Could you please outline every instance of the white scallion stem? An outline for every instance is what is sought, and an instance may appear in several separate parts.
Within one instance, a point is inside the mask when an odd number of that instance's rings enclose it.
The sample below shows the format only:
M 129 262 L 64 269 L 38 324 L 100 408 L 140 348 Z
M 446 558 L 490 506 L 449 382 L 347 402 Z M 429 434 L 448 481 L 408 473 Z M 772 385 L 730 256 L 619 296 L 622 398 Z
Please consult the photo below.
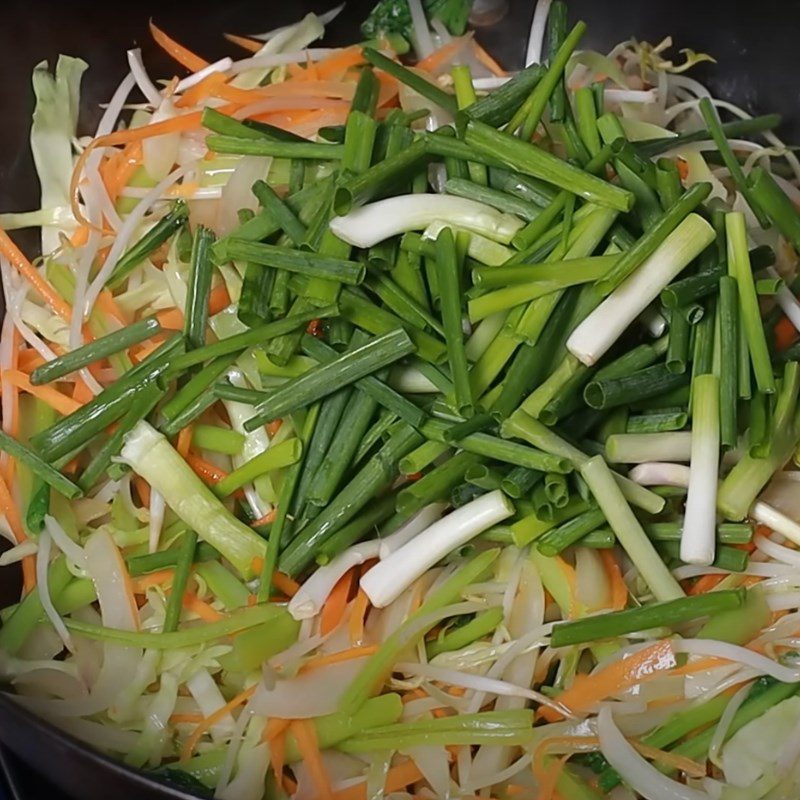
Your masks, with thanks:
M 320 567 L 309 577 L 292 598 L 288 606 L 289 611 L 295 620 L 309 619 L 320 613 L 325 602 L 338 581 L 352 568 L 363 564 L 369 559 L 375 558 L 379 555 L 380 543 L 378 539 L 353 545 L 324 566 Z
M 424 229 L 434 221 L 440 221 L 447 225 L 468 230 L 506 244 L 524 224 L 518 217 L 500 212 L 482 203 L 449 195 L 425 194 L 412 194 L 389 198 L 365 205 L 344 216 L 334 217 L 330 223 L 331 230 L 340 238 L 352 245 L 363 248 L 370 247 L 388 238 L 408 231 Z
M 200 480 L 163 435 L 145 422 L 139 422 L 126 438 L 121 453 L 122 460 L 147 481 L 153 489 L 161 493 L 166 503 L 198 536 L 211 544 L 247 579 L 255 576 L 253 560 L 264 557 L 266 549 L 265 541 L 231 514 L 205 484 Z
M 654 462 L 637 465 L 629 474 L 630 479 L 643 486 L 669 486 L 687 488 L 689 484 L 690 468 L 683 465 Z M 749 514 L 754 521 L 769 528 L 800 546 L 800 524 L 762 500 L 756 500 L 750 509 Z
M 656 461 L 675 462 L 689 462 L 692 443 L 692 432 L 684 431 L 675 432 L 631 434 L 614 434 L 608 437 L 605 444 L 607 459 L 613 463 L 639 463 Z
M 719 463 L 719 379 L 713 374 L 698 375 L 693 382 L 693 430 L 691 438 L 690 474 L 680 552 L 681 560 L 689 564 L 709 565 L 713 562 L 715 554 L 716 503 Z
M 479 534 L 513 514 L 514 509 L 509 500 L 498 490 L 488 493 L 463 506 L 435 523 L 374 567 L 361 578 L 360 584 L 374 606 L 381 608 L 392 602 L 427 570 L 433 566 L 450 552 L 466 543 Z
M 427 18 L 421 0 L 407 0 L 412 19 L 414 42 L 415 49 L 420 60 L 426 58 L 434 52 L 434 46 L 433 39 L 428 24 Z
M 541 63 L 542 59 L 542 52 L 548 17 L 552 0 L 539 0 L 536 4 L 527 45 L 525 62 L 526 66 Z
M 387 537 L 381 538 L 379 556 L 382 561 L 387 558 L 394 552 L 407 544 L 418 535 L 440 519 L 446 507 L 446 503 L 432 503 L 424 508 L 407 522 Z
M 635 319 L 682 270 L 714 240 L 715 234 L 713 228 L 697 214 L 690 214 L 664 241 L 651 256 L 618 286 L 572 333 L 567 343 L 568 349 L 585 364 L 591 366 L 601 358 Z
M 611 471 L 601 456 L 595 456 L 587 461 L 581 468 L 581 474 L 621 544 L 656 598 L 661 601 L 674 599 L 685 596 L 682 589 L 673 577 L 651 543 L 621 492 Z

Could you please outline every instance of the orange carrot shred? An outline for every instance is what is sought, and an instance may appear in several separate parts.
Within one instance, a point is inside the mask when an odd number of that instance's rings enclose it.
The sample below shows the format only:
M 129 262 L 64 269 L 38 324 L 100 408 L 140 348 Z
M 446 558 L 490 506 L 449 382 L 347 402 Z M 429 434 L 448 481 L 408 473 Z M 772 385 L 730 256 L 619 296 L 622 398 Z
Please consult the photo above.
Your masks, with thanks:
M 378 645 L 370 645 L 366 646 L 358 646 L 339 652 L 315 657 L 304 663 L 300 671 L 308 671 L 319 668 L 352 660 L 366 657 L 375 653 L 378 649 Z
M 238 46 L 252 53 L 257 53 L 264 46 L 263 42 L 234 34 L 224 33 L 223 35 L 225 39 Z
M 49 386 L 31 384 L 29 377 L 19 370 L 5 370 L 2 375 L 3 380 L 36 397 L 64 416 L 69 415 L 81 407 L 80 403 Z
M 27 536 L 24 528 L 19 510 L 4 479 L 0 476 L 0 508 L 18 544 L 27 540 Z M 28 592 L 36 586 L 35 565 L 35 556 L 28 556 L 22 561 L 24 590 Z
M 349 569 L 337 582 L 327 599 L 322 609 L 320 623 L 320 631 L 323 636 L 334 630 L 344 618 L 355 575 L 355 569 Z
M 195 54 L 187 48 L 176 41 L 155 25 L 151 19 L 149 23 L 150 32 L 155 42 L 175 60 L 191 72 L 197 72 L 208 66 L 209 62 Z
M 366 615 L 370 605 L 369 599 L 363 589 L 359 589 L 353 604 L 348 622 L 348 631 L 351 644 L 355 646 L 363 643 L 364 637 L 364 631 Z
M 786 349 L 797 341 L 800 335 L 795 327 L 788 318 L 784 316 L 779 321 L 774 328 L 775 344 L 777 350 L 782 351 Z
M 227 476 L 227 472 L 205 460 L 193 452 L 189 452 L 185 458 L 186 461 L 196 474 L 207 483 L 217 483 Z
M 611 551 L 603 549 L 599 551 L 602 562 L 607 576 L 612 588 L 612 610 L 623 610 L 627 604 L 628 596 L 627 587 L 623 579 L 621 570 L 616 559 Z
M 333 792 L 327 770 L 322 759 L 315 728 L 311 720 L 293 720 L 288 730 L 294 735 L 301 756 L 305 766 L 308 770 L 316 790 L 315 795 L 322 800 L 333 800 Z
M 476 57 L 480 63 L 492 72 L 496 77 L 504 77 L 509 75 L 488 52 L 473 38 L 472 44 Z
M 182 458 L 186 459 L 191 444 L 193 432 L 193 426 L 190 424 L 181 430 L 178 435 L 176 445 L 176 449 Z
M 257 519 L 250 523 L 251 527 L 257 527 L 269 524 L 274 521 L 277 515 L 277 509 L 274 508 L 261 517 L 262 518 Z M 258 569 L 257 572 L 261 572 Z
M 277 571 L 273 572 L 272 581 L 273 585 L 287 596 L 292 597 L 299 591 L 300 585 L 290 577 L 284 573 Z
M 230 701 L 222 707 L 204 719 L 195 729 L 184 743 L 181 749 L 180 760 L 187 761 L 192 755 L 196 746 L 204 734 L 212 727 L 223 719 L 236 708 L 249 700 L 255 692 L 257 687 L 254 685 L 238 694 Z
M 53 312 L 69 323 L 71 318 L 72 310 L 68 303 L 60 296 L 52 286 L 32 265 L 4 230 L 0 228 L 0 253 L 6 257 L 12 265 L 33 287 L 41 296 Z
M 182 598 L 182 604 L 185 609 L 194 613 L 205 622 L 215 622 L 224 619 L 224 615 L 212 607 L 211 605 L 204 601 L 195 594 L 187 591 Z
M 283 419 L 280 418 L 273 420 L 267 424 L 267 433 L 269 436 L 271 438 L 277 434 L 281 427 L 283 423 Z
M 385 793 L 397 792 L 422 779 L 423 775 L 413 760 L 409 759 L 390 768 L 385 781 L 384 788 Z M 337 791 L 333 795 L 333 800 L 367 800 L 367 785 L 366 781 Z

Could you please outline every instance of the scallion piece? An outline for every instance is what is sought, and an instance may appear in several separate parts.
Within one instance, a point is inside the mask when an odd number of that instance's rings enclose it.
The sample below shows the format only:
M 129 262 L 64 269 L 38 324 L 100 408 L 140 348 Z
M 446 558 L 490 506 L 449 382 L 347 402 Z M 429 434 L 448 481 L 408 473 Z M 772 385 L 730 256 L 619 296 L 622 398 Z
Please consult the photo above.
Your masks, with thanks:
M 244 155 L 264 157 L 293 159 L 338 160 L 344 156 L 344 145 L 300 141 L 279 141 L 262 138 L 257 139 L 236 137 L 225 135 L 211 134 L 205 138 L 209 150 L 222 154 Z
M 661 627 L 675 627 L 690 621 L 741 607 L 747 595 L 743 589 L 717 591 L 690 597 L 682 597 L 637 608 L 609 613 L 585 619 L 556 624 L 551 637 L 551 646 L 556 647 L 568 646 Z
M 208 322 L 208 301 L 213 273 L 213 264 L 210 251 L 215 237 L 210 229 L 200 226 L 195 231 L 192 245 L 190 273 L 188 283 L 185 313 L 184 336 L 188 347 L 193 349 L 201 347 L 205 344 L 206 330 Z

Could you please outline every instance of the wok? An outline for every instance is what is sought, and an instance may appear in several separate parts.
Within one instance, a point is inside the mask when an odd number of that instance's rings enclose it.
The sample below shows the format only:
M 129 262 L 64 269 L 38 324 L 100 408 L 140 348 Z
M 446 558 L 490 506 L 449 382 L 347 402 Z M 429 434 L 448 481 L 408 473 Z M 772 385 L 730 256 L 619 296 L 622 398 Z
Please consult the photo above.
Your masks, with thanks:
M 149 17 L 210 61 L 232 53 L 221 32 L 251 33 L 294 21 L 307 11 L 326 11 L 336 0 L 307 0 L 285 3 L 274 0 L 244 0 L 176 2 L 99 3 L 95 1 L 4 0 L 0 36 L 0 106 L 4 122 L 0 128 L 0 211 L 36 209 L 39 189 L 27 140 L 33 100 L 29 77 L 35 64 L 46 58 L 52 63 L 59 52 L 83 57 L 91 66 L 83 81 L 80 131 L 94 130 L 101 113 L 100 104 L 108 99 L 127 69 L 125 50 L 139 45 L 152 76 L 172 76 L 174 65 L 152 44 L 146 28 Z M 571 19 L 582 18 L 590 25 L 583 45 L 604 51 L 630 34 L 655 43 L 670 34 L 677 46 L 712 53 L 720 64 L 703 66 L 692 73 L 705 80 L 715 95 L 730 99 L 751 112 L 779 111 L 785 115 L 782 133 L 791 138 L 800 128 L 800 87 L 795 77 L 800 68 L 797 28 L 800 9 L 793 1 L 769 0 L 748 4 L 717 0 L 653 0 L 645 4 L 618 0 L 570 0 Z M 97 752 L 27 712 L 0 691 L 0 742 L 70 796 L 87 800 L 148 800 L 195 797 Z M 481 43 L 508 69 L 521 66 L 534 0 L 510 0 L 507 17 L 478 33 Z M 330 27 L 325 43 L 336 45 L 357 41 L 359 24 L 376 0 L 349 0 L 346 10 Z M 19 598 L 20 578 L 13 568 L 0 571 L 0 601 L 4 607 Z M 19 240 L 33 253 L 37 236 L 29 235 Z

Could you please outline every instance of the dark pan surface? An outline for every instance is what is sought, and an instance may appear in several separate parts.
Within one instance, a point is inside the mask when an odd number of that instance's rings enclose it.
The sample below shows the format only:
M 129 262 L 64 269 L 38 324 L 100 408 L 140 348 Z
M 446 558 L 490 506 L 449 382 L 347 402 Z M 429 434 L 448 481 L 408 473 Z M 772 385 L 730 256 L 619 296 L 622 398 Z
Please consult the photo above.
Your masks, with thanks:
M 29 120 L 33 105 L 30 74 L 35 64 L 46 58 L 52 63 L 60 52 L 85 58 L 91 66 L 83 81 L 81 132 L 93 131 L 100 114 L 99 104 L 107 100 L 126 70 L 125 49 L 140 45 L 151 76 L 173 75 L 173 65 L 152 43 L 146 30 L 149 16 L 184 43 L 212 60 L 237 52 L 221 38 L 221 32 L 254 33 L 293 21 L 307 11 L 327 11 L 337 0 L 286 2 L 275 0 L 235 0 L 115 3 L 86 0 L 4 0 L 0 40 L 0 110 L 0 211 L 35 209 L 39 190 L 28 145 Z M 571 19 L 584 18 L 590 27 L 583 45 L 605 51 L 630 33 L 654 43 L 671 34 L 677 46 L 712 53 L 720 62 L 694 71 L 717 95 L 734 101 L 752 113 L 778 111 L 784 115 L 783 134 L 794 139 L 800 131 L 800 48 L 797 43 L 800 4 L 795 0 L 762 0 L 756 4 L 724 0 L 653 0 L 647 3 L 624 0 L 570 0 Z M 187 798 L 191 796 L 163 785 L 88 748 L 36 718 L 0 693 L 0 740 L 63 790 L 82 800 L 148 800 L 152 798 Z M 523 57 L 533 0 L 509 0 L 510 14 L 493 28 L 480 30 L 479 39 L 507 68 L 518 67 Z M 349 0 L 346 12 L 330 27 L 325 44 L 344 44 L 357 40 L 357 26 L 376 0 Z M 14 570 L 0 571 L 0 601 L 3 606 L 18 599 L 19 579 Z M 19 238 L 23 244 L 35 247 L 36 235 Z

